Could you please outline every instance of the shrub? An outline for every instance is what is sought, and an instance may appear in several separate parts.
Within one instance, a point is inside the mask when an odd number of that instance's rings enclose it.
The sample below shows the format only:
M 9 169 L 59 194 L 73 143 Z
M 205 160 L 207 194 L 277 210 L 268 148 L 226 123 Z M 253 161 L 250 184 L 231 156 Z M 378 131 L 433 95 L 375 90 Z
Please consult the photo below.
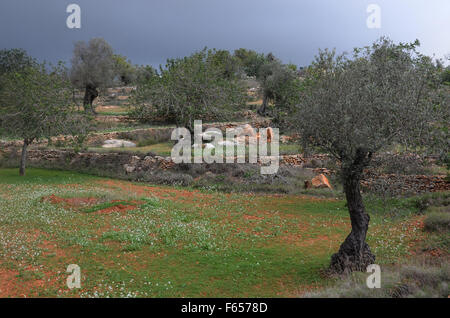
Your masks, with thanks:
M 450 213 L 448 212 L 433 212 L 428 215 L 424 222 L 424 228 L 426 231 L 435 232 L 448 232 L 450 229 Z
M 342 276 L 342 280 L 334 286 L 328 288 L 319 292 L 306 294 L 305 297 L 359 298 L 402 298 L 417 297 L 440 298 L 447 298 L 449 291 L 448 285 L 450 281 L 450 267 L 447 262 L 438 267 L 426 265 L 406 265 L 398 268 L 384 269 L 382 272 L 380 289 L 369 289 L 366 284 L 367 273 L 353 273 L 352 275 Z

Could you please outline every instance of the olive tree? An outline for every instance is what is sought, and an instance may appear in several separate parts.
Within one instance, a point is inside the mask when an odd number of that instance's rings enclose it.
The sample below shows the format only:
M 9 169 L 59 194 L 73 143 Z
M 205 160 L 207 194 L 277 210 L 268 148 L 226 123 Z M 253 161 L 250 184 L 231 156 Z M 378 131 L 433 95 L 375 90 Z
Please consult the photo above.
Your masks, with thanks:
M 28 67 L 35 65 L 36 61 L 32 57 L 28 55 L 26 51 L 22 49 L 4 49 L 0 51 L 0 77 L 7 73 L 15 72 L 20 71 Z
M 43 64 L 23 68 L 20 72 L 10 72 L 4 75 L 1 79 L 0 102 L 0 118 L 2 118 L 0 125 L 2 134 L 23 139 L 23 144 L 20 165 L 20 175 L 25 175 L 25 171 L 28 146 L 36 140 L 43 138 L 47 138 L 63 133 L 70 127 L 69 118 L 74 123 L 79 123 L 79 120 L 74 121 L 71 117 L 73 110 L 71 106 L 71 96 L 70 83 L 65 75 L 65 71 L 61 64 L 50 68 Z
M 257 79 L 260 85 L 263 96 L 263 102 L 257 113 L 261 115 L 266 115 L 268 112 L 268 104 L 271 100 L 275 105 L 275 113 L 278 111 L 285 112 L 294 104 L 298 101 L 299 96 L 298 92 L 301 88 L 301 84 L 296 72 L 291 65 L 283 65 L 280 60 L 276 59 L 273 55 L 269 53 L 264 64 L 259 69 Z
M 441 104 L 436 99 L 435 94 L 439 81 L 434 64 L 431 59 L 417 52 L 418 41 L 411 44 L 395 44 L 387 38 L 381 38 L 372 45 L 361 49 L 355 49 L 353 56 L 343 55 L 337 56 L 334 51 L 321 51 L 305 77 L 306 87 L 302 94 L 294 120 L 298 131 L 305 143 L 322 149 L 335 157 L 340 164 L 340 173 L 351 221 L 351 231 L 336 254 L 332 255 L 330 269 L 336 272 L 342 272 L 356 270 L 365 270 L 367 265 L 374 263 L 375 257 L 366 241 L 370 217 L 366 211 L 360 189 L 361 176 L 375 154 L 392 145 L 403 145 L 426 146 L 427 138 L 441 119 L 440 111 L 450 106 Z
M 242 48 L 234 51 L 233 55 L 237 60 L 240 66 L 246 74 L 248 76 L 257 76 L 261 66 L 265 64 L 266 60 L 264 54 L 258 53 L 252 50 L 249 50 Z
M 26 51 L 22 49 L 4 49 L 0 51 L 0 79 L 7 74 L 14 72 L 18 72 L 28 67 L 30 67 L 36 64 L 36 61 L 32 57 L 28 55 Z
M 151 77 L 148 81 L 139 84 L 132 98 L 135 109 L 132 114 L 142 121 L 162 121 L 174 123 L 193 132 L 194 120 L 211 120 L 227 118 L 231 111 L 244 104 L 245 93 L 239 78 L 230 72 L 223 72 L 227 68 L 214 57 L 216 51 L 204 49 L 187 57 L 168 60 L 165 68 L 160 67 L 160 75 Z
M 153 77 L 157 75 L 157 71 L 152 66 L 148 65 L 141 65 L 136 67 L 136 84 L 139 85 L 140 83 L 144 83 L 149 82 L 152 78 Z
M 99 95 L 98 89 L 107 87 L 113 84 L 117 69 L 117 59 L 114 58 L 113 50 L 109 44 L 102 38 L 93 38 L 88 43 L 81 41 L 75 43 L 72 61 L 72 67 L 70 73 L 70 78 L 73 85 L 78 88 L 85 90 L 83 105 L 85 112 L 89 111 L 95 114 L 95 110 L 93 106 L 93 102 Z
M 137 68 L 124 56 L 116 54 L 113 58 L 115 62 L 115 72 L 117 76 L 119 84 L 120 85 L 130 85 L 134 83 L 135 83 L 137 75 Z

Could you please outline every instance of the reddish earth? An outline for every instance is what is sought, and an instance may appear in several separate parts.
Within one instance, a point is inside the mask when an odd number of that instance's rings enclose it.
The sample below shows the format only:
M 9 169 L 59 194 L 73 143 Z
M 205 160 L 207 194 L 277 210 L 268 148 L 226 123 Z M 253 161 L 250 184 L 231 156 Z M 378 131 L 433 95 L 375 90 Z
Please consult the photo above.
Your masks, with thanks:
M 260 217 L 251 215 L 244 215 L 244 219 L 249 220 L 260 220 L 264 219 L 264 217 Z
M 42 201 L 46 201 L 51 203 L 54 204 L 60 204 L 66 207 L 71 208 L 76 208 L 83 207 L 96 204 L 99 202 L 99 198 L 82 198 L 78 197 L 72 198 L 62 198 L 54 195 L 50 195 L 50 196 L 42 198 Z
M 99 214 L 107 214 L 115 212 L 124 212 L 136 209 L 136 205 L 131 204 L 127 204 L 123 203 L 125 204 L 120 204 L 107 208 L 95 211 L 95 212 L 92 213 Z M 143 202 L 132 202 L 132 203 L 136 204 L 140 204 Z M 120 202 L 122 201 L 114 200 L 116 201 L 111 201 L 114 202 Z
M 19 272 L 16 270 L 0 269 L 0 298 L 9 297 L 26 297 L 29 293 L 31 289 L 39 287 L 43 287 L 45 283 L 44 280 L 40 280 L 20 281 L 20 284 L 18 281 Z
M 97 182 L 101 184 L 101 185 L 122 190 L 127 192 L 149 197 L 156 197 L 162 199 L 166 199 L 170 198 L 170 200 L 181 202 L 197 203 L 205 200 L 212 199 L 212 196 L 195 190 L 185 190 L 168 188 L 156 186 L 138 185 L 123 182 L 115 180 L 101 180 Z
M 96 198 L 82 198 L 78 197 L 70 198 L 63 198 L 53 195 L 42 198 L 42 201 L 46 201 L 55 204 L 62 205 L 66 208 L 72 208 L 76 209 L 88 206 L 91 206 L 99 203 L 100 199 Z M 123 212 L 135 209 L 137 204 L 142 204 L 142 202 L 136 202 L 130 202 L 133 204 L 126 204 L 125 202 L 111 207 L 95 211 L 92 213 L 99 214 L 108 214 L 114 212 Z M 123 202 L 120 200 L 114 200 L 110 203 Z

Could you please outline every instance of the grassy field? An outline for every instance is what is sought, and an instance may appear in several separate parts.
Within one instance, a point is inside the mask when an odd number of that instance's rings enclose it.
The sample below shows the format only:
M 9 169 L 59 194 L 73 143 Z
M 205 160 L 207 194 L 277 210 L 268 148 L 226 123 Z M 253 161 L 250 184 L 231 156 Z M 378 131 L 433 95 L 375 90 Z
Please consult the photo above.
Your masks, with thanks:
M 321 199 L 309 196 L 230 194 L 171 187 L 145 185 L 67 172 L 29 169 L 26 177 L 20 179 L 16 169 L 0 169 L 0 297 L 28 296 L 90 297 L 294 297 L 325 287 L 334 282 L 321 274 L 349 231 L 349 218 L 343 201 L 335 199 Z M 421 230 L 423 216 L 404 214 L 392 219 L 375 213 L 372 217 L 368 241 L 378 258 L 377 264 L 391 264 L 408 257 L 427 234 Z M 81 269 L 81 289 L 69 290 L 66 285 L 68 264 L 78 264 Z

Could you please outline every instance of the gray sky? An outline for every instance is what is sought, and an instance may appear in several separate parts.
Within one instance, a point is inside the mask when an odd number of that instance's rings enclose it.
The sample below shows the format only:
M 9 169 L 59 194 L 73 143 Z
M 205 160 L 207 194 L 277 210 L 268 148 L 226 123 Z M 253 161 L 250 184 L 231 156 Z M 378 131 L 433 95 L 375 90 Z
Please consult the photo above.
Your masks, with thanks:
M 213 0 L 2 0 L 0 4 L 0 48 L 23 48 L 36 58 L 53 62 L 60 60 L 70 62 L 74 41 L 87 40 L 93 37 L 104 37 L 112 46 L 116 52 L 127 56 L 136 64 L 150 64 L 157 66 L 168 58 L 185 56 L 204 47 L 232 50 L 243 47 L 266 53 L 272 52 L 286 63 L 291 62 L 301 66 L 309 64 L 319 48 L 335 48 L 339 51 L 350 51 L 353 47 L 367 45 L 384 34 L 396 41 L 414 41 L 417 37 L 422 43 L 422 52 L 440 57 L 450 53 L 450 0 Z M 81 29 L 68 29 L 66 25 L 66 8 L 71 2 L 81 6 Z M 365 23 L 369 15 L 366 11 L 368 5 L 374 3 L 381 7 L 381 29 L 369 29 Z

